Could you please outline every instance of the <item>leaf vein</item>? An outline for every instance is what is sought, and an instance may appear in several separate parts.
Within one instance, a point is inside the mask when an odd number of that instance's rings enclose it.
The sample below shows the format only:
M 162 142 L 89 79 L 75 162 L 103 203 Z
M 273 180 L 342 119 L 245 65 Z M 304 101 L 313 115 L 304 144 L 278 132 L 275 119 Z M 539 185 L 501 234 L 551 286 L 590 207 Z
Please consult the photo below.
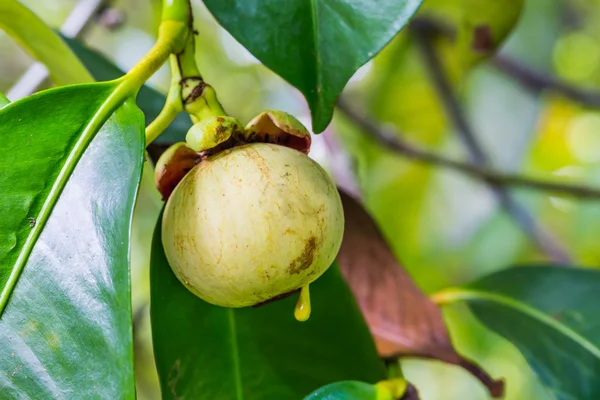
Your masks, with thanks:
M 237 342 L 236 329 L 236 324 L 235 317 L 233 309 L 228 309 L 228 318 L 230 329 L 230 338 L 232 350 L 232 355 L 233 369 L 234 373 L 233 376 L 236 389 L 236 398 L 239 400 L 243 400 L 243 394 L 240 364 L 239 347 Z

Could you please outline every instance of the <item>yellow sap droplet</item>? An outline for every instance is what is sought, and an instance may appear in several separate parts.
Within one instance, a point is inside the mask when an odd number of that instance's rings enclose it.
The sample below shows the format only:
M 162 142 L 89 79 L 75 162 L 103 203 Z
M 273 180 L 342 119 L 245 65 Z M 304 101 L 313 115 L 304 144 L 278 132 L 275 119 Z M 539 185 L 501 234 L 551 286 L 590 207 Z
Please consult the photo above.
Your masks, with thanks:
M 298 300 L 295 307 L 294 315 L 297 320 L 302 322 L 308 320 L 310 316 L 311 312 L 310 296 L 309 289 L 309 285 L 307 285 L 303 287 L 302 286 Z

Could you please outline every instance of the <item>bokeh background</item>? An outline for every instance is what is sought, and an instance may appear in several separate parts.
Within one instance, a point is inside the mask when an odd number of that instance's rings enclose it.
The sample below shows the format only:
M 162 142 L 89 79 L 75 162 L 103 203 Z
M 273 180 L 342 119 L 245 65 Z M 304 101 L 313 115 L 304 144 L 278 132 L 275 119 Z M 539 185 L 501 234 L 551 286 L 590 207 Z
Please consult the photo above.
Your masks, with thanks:
M 548 263 L 548 259 L 500 208 L 488 186 L 455 172 L 416 163 L 381 147 L 349 121 L 338 113 L 327 132 L 317 137 L 311 154 L 344 184 L 359 192 L 404 266 L 427 294 L 475 279 L 494 271 L 518 264 Z M 484 62 L 471 69 L 456 88 L 471 124 L 496 169 L 531 176 L 600 186 L 600 113 L 548 92 L 533 94 L 497 70 L 491 62 Z M 403 32 L 386 49 L 356 73 L 344 92 L 352 104 L 402 133 L 403 137 L 428 149 L 460 159 L 469 158 L 446 115 L 416 48 Z M 580 87 L 592 88 L 600 82 L 600 0 L 528 0 L 518 25 L 499 51 L 543 73 L 550 74 Z M 216 23 L 199 0 L 193 1 L 198 31 L 198 60 L 205 79 L 215 87 L 227 111 L 245 122 L 263 110 L 274 108 L 290 112 L 310 126 L 310 114 L 300 93 L 261 64 Z M 148 270 L 151 235 L 162 203 L 153 183 L 151 165 L 146 165 L 135 214 L 132 236 L 132 271 L 138 393 L 140 399 L 159 399 L 158 383 L 153 363 L 148 310 L 149 288 Z M 510 189 L 516 198 L 568 253 L 574 265 L 593 267 L 600 264 L 600 204 L 523 189 Z M 459 352 L 479 363 L 493 376 L 506 378 L 508 399 L 546 399 L 546 394 L 518 351 L 505 340 L 484 328 L 463 306 L 451 306 L 443 312 Z M 127 71 L 152 47 L 160 17 L 160 0 L 121 0 L 112 2 L 111 9 L 87 28 L 82 39 Z M 487 391 L 465 370 L 433 361 L 404 360 L 405 376 L 418 387 L 424 400 L 488 399 Z M 0 91 L 6 93 L 33 61 L 0 31 Z M 53 26 L 60 27 L 78 0 L 20 0 Z M 169 71 L 162 68 L 149 83 L 165 93 L 169 82 Z

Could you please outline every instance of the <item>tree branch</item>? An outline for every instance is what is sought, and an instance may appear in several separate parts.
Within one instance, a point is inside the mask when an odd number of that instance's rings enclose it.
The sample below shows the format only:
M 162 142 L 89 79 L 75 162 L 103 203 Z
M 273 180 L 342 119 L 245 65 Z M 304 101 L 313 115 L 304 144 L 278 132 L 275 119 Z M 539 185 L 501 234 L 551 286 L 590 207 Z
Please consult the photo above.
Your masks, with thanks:
M 475 179 L 490 183 L 495 183 L 500 185 L 520 187 L 551 192 L 555 194 L 572 196 L 584 200 L 600 200 L 600 188 L 591 187 L 583 185 L 558 183 L 526 177 L 516 174 L 509 174 L 494 170 L 486 167 L 482 168 L 472 163 L 454 160 L 425 150 L 398 137 L 397 132 L 382 126 L 364 113 L 349 105 L 343 96 L 338 102 L 338 109 L 366 133 L 384 146 L 412 160 L 426 164 L 448 168 L 465 174 Z
M 490 163 L 489 158 L 480 143 L 469 122 L 451 85 L 431 39 L 431 32 L 427 29 L 414 24 L 412 31 L 422 51 L 423 58 L 430 77 L 449 118 L 455 127 L 458 135 L 468 150 L 473 163 L 479 167 L 487 167 Z M 497 183 L 487 182 L 501 206 L 529 238 L 535 244 L 554 261 L 562 263 L 569 263 L 570 258 L 563 246 L 545 229 L 539 224 L 535 220 L 528 210 L 516 201 L 505 187 Z
M 507 56 L 497 54 L 491 61 L 492 65 L 500 71 L 513 79 L 525 88 L 534 92 L 539 92 L 545 90 L 550 90 L 567 98 L 592 108 L 600 108 L 600 89 L 590 90 L 573 86 L 565 82 L 537 71 Z

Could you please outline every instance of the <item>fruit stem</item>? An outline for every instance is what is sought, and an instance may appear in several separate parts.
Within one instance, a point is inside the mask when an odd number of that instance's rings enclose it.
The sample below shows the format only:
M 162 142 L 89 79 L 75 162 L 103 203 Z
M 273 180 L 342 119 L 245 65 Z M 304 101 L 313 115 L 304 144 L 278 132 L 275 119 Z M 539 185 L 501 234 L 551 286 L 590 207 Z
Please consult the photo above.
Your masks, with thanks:
M 193 32 L 187 39 L 184 47 L 181 52 L 177 54 L 179 65 L 180 73 L 183 78 L 195 78 L 201 80 L 203 79 L 197 65 L 196 59 L 195 48 L 195 35 Z
M 212 87 L 205 82 L 198 67 L 196 60 L 195 47 L 195 35 L 193 32 L 187 39 L 185 45 L 180 53 L 177 54 L 177 58 L 180 77 L 181 93 L 184 108 L 191 118 L 194 123 L 208 117 L 228 115 L 223 109 L 217 98 L 216 93 Z
M 157 41 L 153 47 L 124 77 L 120 78 L 122 90 L 132 96 L 137 94 L 142 85 L 165 63 L 170 55 L 182 47 L 182 44 L 189 35 L 187 24 L 178 21 L 168 20 L 161 23 L 159 29 L 159 33 Z
M 191 27 L 191 4 L 189 0 L 163 0 L 162 15 L 162 21 L 172 20 L 186 23 Z
M 178 53 L 182 51 L 191 36 L 191 8 L 189 0 L 163 0 L 163 8 L 162 21 L 159 27 L 158 37 L 156 42 L 150 51 L 124 76 L 116 81 L 120 83 L 117 89 L 120 98 L 126 98 L 135 96 L 144 83 L 164 64 L 172 53 Z
M 169 59 L 171 70 L 171 82 L 165 105 L 157 117 L 146 127 L 146 146 L 153 142 L 173 121 L 178 114 L 183 110 L 183 105 L 181 97 L 181 77 L 178 66 L 177 55 L 171 54 Z
M 311 312 L 311 305 L 310 300 L 309 285 L 307 284 L 301 288 L 301 289 L 297 303 L 295 307 L 294 315 L 297 321 L 303 322 L 309 319 Z

